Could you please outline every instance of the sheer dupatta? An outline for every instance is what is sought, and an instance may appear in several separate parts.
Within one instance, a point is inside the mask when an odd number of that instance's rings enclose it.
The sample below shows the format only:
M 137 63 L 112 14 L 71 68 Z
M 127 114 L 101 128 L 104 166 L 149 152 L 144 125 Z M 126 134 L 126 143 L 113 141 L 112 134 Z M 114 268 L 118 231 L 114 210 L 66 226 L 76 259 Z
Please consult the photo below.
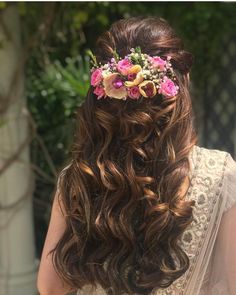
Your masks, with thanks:
M 183 234 L 179 242 L 180 245 L 188 256 L 190 261 L 190 266 L 184 275 L 172 283 L 172 285 L 165 289 L 153 290 L 152 295 L 236 295 L 236 163 L 228 152 L 195 146 L 191 158 L 192 167 L 191 184 L 187 197 L 189 199 L 194 199 L 196 203 L 193 212 L 193 221 L 188 228 Z
M 236 163 L 229 154 L 226 168 L 224 180 L 223 184 L 222 197 L 225 203 L 224 210 L 221 220 L 219 215 L 214 225 L 215 231 L 219 228 L 212 253 L 211 257 L 199 295 L 232 295 L 236 294 Z

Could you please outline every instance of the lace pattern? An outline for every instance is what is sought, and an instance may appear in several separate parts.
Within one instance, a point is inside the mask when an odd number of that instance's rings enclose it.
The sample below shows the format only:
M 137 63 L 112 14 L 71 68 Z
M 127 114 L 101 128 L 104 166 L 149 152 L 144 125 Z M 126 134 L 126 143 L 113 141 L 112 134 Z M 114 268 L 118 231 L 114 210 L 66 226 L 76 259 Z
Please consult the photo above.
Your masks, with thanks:
M 224 212 L 228 211 L 236 202 L 236 162 L 229 153 L 227 168 L 227 176 L 226 174 L 227 180 L 226 191 L 227 197 L 228 195 L 227 199 Z
M 211 150 L 196 146 L 196 164 L 191 181 L 191 185 L 187 194 L 186 198 L 195 200 L 195 205 L 193 211 L 193 220 L 189 227 L 182 235 L 179 244 L 189 257 L 190 262 L 190 266 L 186 273 L 176 280 L 172 285 L 167 288 L 152 292 L 151 295 L 184 295 L 185 294 L 186 287 L 191 277 L 204 242 L 204 239 L 209 229 L 209 225 L 213 211 L 219 209 L 222 200 L 221 195 L 223 180 L 223 172 L 226 166 L 228 153 L 218 150 Z

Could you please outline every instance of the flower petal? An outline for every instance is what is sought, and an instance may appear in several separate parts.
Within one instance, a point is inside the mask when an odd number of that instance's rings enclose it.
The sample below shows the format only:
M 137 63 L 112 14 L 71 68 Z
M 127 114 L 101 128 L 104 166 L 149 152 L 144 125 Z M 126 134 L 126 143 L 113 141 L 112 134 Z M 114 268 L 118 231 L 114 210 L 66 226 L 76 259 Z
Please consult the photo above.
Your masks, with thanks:
M 141 71 L 142 69 L 140 65 L 133 65 L 132 67 L 128 69 L 128 74 L 137 73 Z
M 144 80 L 143 75 L 141 71 L 139 71 L 136 76 L 136 78 L 132 81 L 125 81 L 125 83 L 124 83 L 126 87 L 130 87 L 135 86 L 139 84 Z
M 140 92 L 142 96 L 147 97 L 152 97 L 156 95 L 157 91 L 156 87 L 153 81 L 147 80 L 145 81 L 142 82 L 142 83 L 138 85 L 139 89 Z
M 113 83 L 116 78 L 120 76 L 118 73 L 112 73 L 104 78 L 103 82 L 104 88 L 106 95 L 110 97 L 119 99 L 126 98 L 127 96 L 127 92 L 125 86 L 123 86 L 119 88 L 115 88 L 112 83 Z

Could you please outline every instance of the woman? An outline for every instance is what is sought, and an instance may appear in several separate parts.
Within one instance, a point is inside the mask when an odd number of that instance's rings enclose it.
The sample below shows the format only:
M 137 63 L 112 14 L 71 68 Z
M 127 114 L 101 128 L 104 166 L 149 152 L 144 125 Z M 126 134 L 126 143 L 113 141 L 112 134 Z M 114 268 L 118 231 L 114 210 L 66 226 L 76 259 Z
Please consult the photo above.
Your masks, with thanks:
M 75 291 L 79 294 L 143 294 L 228 295 L 236 294 L 236 233 L 236 163 L 228 152 L 204 148 L 197 145 L 197 135 L 194 128 L 191 100 L 189 92 L 189 75 L 193 59 L 192 55 L 183 48 L 182 41 L 164 19 L 153 17 L 133 17 L 115 22 L 108 31 L 98 38 L 91 72 L 91 85 L 84 103 L 78 110 L 78 129 L 72 152 L 71 162 L 65 167 L 60 175 L 53 205 L 50 223 L 42 255 L 37 284 L 40 294 L 60 295 Z

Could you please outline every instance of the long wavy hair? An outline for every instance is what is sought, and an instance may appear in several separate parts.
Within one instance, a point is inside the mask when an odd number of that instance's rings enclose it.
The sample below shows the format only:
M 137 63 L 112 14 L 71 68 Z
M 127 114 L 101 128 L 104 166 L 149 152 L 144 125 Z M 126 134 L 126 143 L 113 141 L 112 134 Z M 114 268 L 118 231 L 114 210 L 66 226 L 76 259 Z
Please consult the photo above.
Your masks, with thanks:
M 181 235 L 192 220 L 192 211 L 195 201 L 185 199 L 180 192 L 183 185 L 188 180 L 188 188 L 190 184 L 189 173 L 190 168 L 189 153 L 197 141 L 189 87 L 188 75 L 193 62 L 193 55 L 183 48 L 183 42 L 164 18 L 139 16 L 117 21 L 97 39 L 95 54 L 98 62 L 106 63 L 113 55 L 114 48 L 122 58 L 129 53 L 132 47 L 140 46 L 143 53 L 165 57 L 170 56 L 180 90 L 176 97 L 164 100 L 160 94 L 148 99 L 143 97 L 137 100 L 102 99 L 98 100 L 92 88 L 89 89 L 85 101 L 78 109 L 78 124 L 71 153 L 72 157 L 70 164 L 58 180 L 60 192 L 60 201 L 64 211 L 66 223 L 66 230 L 56 246 L 52 251 L 54 267 L 62 279 L 74 289 L 81 289 L 85 285 L 95 286 L 100 285 L 109 294 L 149 294 L 153 289 L 166 288 L 189 268 L 189 258 L 177 242 Z

